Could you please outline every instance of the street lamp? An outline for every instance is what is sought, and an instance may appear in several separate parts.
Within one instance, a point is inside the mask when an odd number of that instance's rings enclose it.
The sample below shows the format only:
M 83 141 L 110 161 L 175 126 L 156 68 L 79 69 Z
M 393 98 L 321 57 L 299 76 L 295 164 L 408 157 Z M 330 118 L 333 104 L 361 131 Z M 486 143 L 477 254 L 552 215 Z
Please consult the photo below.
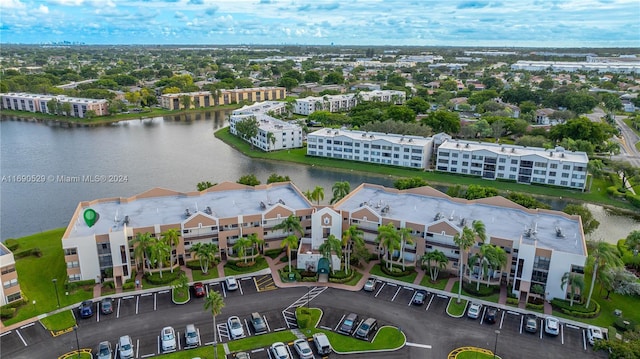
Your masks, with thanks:
M 60 307 L 60 303 L 59 296 L 57 288 L 57 278 L 53 278 L 52 281 L 56 295 L 57 300 L 58 308 Z
M 77 357 L 80 358 L 79 341 L 77 331 L 78 327 L 76 324 L 73 328 L 73 330 L 75 334 L 76 338 L 77 350 Z
M 497 349 L 498 337 L 500 333 L 500 331 L 499 330 L 495 330 L 496 337 L 495 342 L 493 355 L 494 359 L 497 357 L 496 354 Z

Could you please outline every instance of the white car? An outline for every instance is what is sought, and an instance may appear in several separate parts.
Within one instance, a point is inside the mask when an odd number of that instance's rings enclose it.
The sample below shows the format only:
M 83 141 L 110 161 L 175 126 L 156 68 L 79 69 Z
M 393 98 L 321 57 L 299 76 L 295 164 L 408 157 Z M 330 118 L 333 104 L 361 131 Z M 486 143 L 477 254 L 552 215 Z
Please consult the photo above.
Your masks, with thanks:
M 125 336 L 120 337 L 118 344 L 119 350 L 119 355 L 120 359 L 130 359 L 134 357 L 134 349 L 130 336 L 127 335 Z
M 239 317 L 235 316 L 233 316 L 228 318 L 227 324 L 229 329 L 229 334 L 231 338 L 231 339 L 235 339 L 240 338 L 245 336 L 244 329 L 241 321 Z
M 173 328 L 171 327 L 164 327 L 161 332 L 161 336 L 162 350 L 163 352 L 172 351 L 176 350 L 176 341 L 175 332 Z
M 227 277 L 225 280 L 225 282 L 227 290 L 232 291 L 234 291 L 238 289 L 238 285 L 237 281 L 235 277 Z
M 290 357 L 288 353 L 288 350 L 285 344 L 281 342 L 277 342 L 272 344 L 270 349 L 272 355 L 274 359 L 290 359 Z
M 550 335 L 556 336 L 559 334 L 559 330 L 560 322 L 557 318 L 549 316 L 545 318 L 544 324 L 544 328 L 545 332 L 546 333 Z
M 294 347 L 297 353 L 301 359 L 313 359 L 314 355 L 306 339 L 298 339 L 294 341 Z
M 188 348 L 196 347 L 200 345 L 200 340 L 199 333 L 194 324 L 190 324 L 186 326 L 184 334 L 185 336 L 185 347 Z
M 482 308 L 481 304 L 475 303 L 471 303 L 467 313 L 467 316 L 472 319 L 476 319 L 480 316 L 481 306 Z
M 604 339 L 604 336 L 601 328 L 594 326 L 589 326 L 587 329 L 587 337 L 590 345 L 594 345 L 596 340 L 600 340 Z

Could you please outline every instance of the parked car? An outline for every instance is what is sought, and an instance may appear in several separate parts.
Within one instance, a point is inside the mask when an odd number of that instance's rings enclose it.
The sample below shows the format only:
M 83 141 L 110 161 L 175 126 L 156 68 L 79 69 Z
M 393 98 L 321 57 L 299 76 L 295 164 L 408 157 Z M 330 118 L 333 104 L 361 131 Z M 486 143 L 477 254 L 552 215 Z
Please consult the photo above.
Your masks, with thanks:
M 376 330 L 377 326 L 377 322 L 376 319 L 372 318 L 368 318 L 360 324 L 356 330 L 355 335 L 355 337 L 366 340 L 368 340 L 369 334 Z
M 376 279 L 371 277 L 366 281 L 364 286 L 363 289 L 365 291 L 371 292 L 375 290 L 377 286 L 377 281 Z
M 175 332 L 173 328 L 171 327 L 164 327 L 161 332 L 161 342 L 162 350 L 163 352 L 172 351 L 176 350 L 176 341 Z
M 81 318 L 89 318 L 93 316 L 93 302 L 90 300 L 85 300 L 87 301 L 83 301 L 79 307 L 79 314 Z
M 126 335 L 125 336 L 121 336 L 119 339 L 119 353 L 120 359 L 132 359 L 134 356 L 134 347 L 131 340 L 130 336 Z
M 550 335 L 557 336 L 559 333 L 560 320 L 556 318 L 550 316 L 545 318 L 544 324 L 545 332 L 546 333 Z
M 529 314 L 525 316 L 525 330 L 528 332 L 532 333 L 536 333 L 537 331 L 537 318 L 535 315 Z
M 100 303 L 100 309 L 101 313 L 106 315 L 109 314 L 113 313 L 113 299 L 109 297 L 102 299 Z
M 604 339 L 604 336 L 601 328 L 594 326 L 589 325 L 587 329 L 587 335 L 588 341 L 590 345 L 594 345 L 596 340 L 600 340 Z
M 294 345 L 293 345 L 295 350 L 301 359 L 313 359 L 314 355 L 306 339 L 298 339 L 294 341 Z
M 338 331 L 344 334 L 351 335 L 356 327 L 358 319 L 358 318 L 357 314 L 353 313 L 349 313 L 345 318 L 341 324 Z
M 227 323 L 229 330 L 229 332 L 231 339 L 235 339 L 246 336 L 245 335 L 244 330 L 241 320 L 238 316 L 231 316 L 230 318 L 229 316 Z
M 96 353 L 96 358 L 99 359 L 112 359 L 112 353 L 113 355 L 111 344 L 109 341 L 102 341 L 104 342 L 100 342 Z
M 235 359 L 250 359 L 250 354 L 246 352 L 239 352 L 235 354 Z
M 412 303 L 416 305 L 423 305 L 426 299 L 426 295 L 427 296 L 425 291 L 424 291 L 421 290 L 416 292 L 413 298 Z
M 472 319 L 477 319 L 480 315 L 482 305 L 478 303 L 471 303 L 467 312 L 467 316 Z
M 196 347 L 200 345 L 200 340 L 199 333 L 196 328 L 194 324 L 190 324 L 186 326 L 184 334 L 185 336 L 185 348 L 191 348 Z
M 238 289 L 238 284 L 236 278 L 231 276 L 232 277 L 227 277 L 225 280 L 225 282 L 227 290 L 232 291 L 233 291 Z
M 484 321 L 487 323 L 492 324 L 496 322 L 497 313 L 497 309 L 493 307 L 488 307 L 485 312 L 485 314 Z
M 327 336 L 323 333 L 315 333 L 313 336 L 313 341 L 315 345 L 316 349 L 320 355 L 327 355 L 331 353 L 332 352 L 332 348 L 329 341 Z
M 257 333 L 262 333 L 267 331 L 267 327 L 265 322 L 262 316 L 257 312 L 253 312 L 251 315 L 251 323 L 256 334 Z
M 204 286 L 202 282 L 195 282 L 193 286 L 194 296 L 197 297 L 203 297 L 206 295 L 206 291 Z
M 272 355 L 274 359 L 290 359 L 287 348 L 285 344 L 281 342 L 277 342 L 272 344 L 270 349 Z

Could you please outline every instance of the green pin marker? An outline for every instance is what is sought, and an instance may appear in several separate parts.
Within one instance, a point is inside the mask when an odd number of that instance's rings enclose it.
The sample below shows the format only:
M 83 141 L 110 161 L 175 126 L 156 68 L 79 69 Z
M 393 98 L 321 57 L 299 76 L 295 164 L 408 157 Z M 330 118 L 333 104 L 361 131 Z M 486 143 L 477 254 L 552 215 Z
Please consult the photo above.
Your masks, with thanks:
M 91 227 L 96 223 L 98 219 L 98 215 L 95 211 L 95 210 L 89 208 L 85 210 L 83 215 L 85 222 L 89 228 L 90 227 Z

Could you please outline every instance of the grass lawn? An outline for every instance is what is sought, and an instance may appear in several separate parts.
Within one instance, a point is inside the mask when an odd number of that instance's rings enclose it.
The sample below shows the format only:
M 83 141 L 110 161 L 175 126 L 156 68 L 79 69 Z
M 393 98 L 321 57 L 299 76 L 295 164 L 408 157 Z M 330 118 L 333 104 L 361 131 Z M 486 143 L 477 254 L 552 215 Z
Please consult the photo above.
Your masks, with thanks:
M 175 303 L 187 303 L 190 299 L 189 289 L 188 288 L 181 293 L 181 291 L 180 290 L 172 289 L 172 298 Z
M 432 283 L 430 278 L 428 274 L 426 274 L 423 278 L 420 283 L 421 286 L 428 287 L 441 290 L 444 290 L 449 279 L 450 278 L 438 278 L 438 280 L 434 283 Z
M 201 281 L 210 279 L 214 279 L 218 278 L 218 271 L 216 266 L 215 266 L 208 268 L 208 273 L 204 273 L 199 269 L 193 269 L 192 272 L 192 277 L 194 281 Z
M 16 269 L 18 274 L 20 287 L 28 303 L 19 308 L 15 317 L 5 321 L 4 325 L 10 325 L 43 313 L 49 312 L 58 308 L 56 296 L 56 287 L 61 308 L 93 297 L 93 288 L 80 288 L 67 294 L 64 284 L 67 279 L 66 266 L 61 241 L 65 228 L 59 228 L 24 237 L 18 239 L 20 245 L 16 252 L 37 247 L 42 251 L 42 257 L 30 256 L 16 259 Z M 53 278 L 57 279 L 56 286 L 52 283 Z M 35 299 L 36 305 L 32 304 Z
M 262 335 L 254 336 L 228 342 L 229 350 L 233 352 L 244 351 L 250 351 L 250 350 L 269 346 L 275 342 L 281 342 L 285 343 L 292 342 L 297 338 L 292 332 L 287 330 L 288 331 L 282 331 L 270 333 Z
M 468 186 L 472 184 L 487 186 L 498 187 L 500 195 L 506 195 L 508 191 L 524 193 L 536 196 L 544 196 L 552 198 L 570 198 L 583 201 L 609 205 L 630 210 L 637 211 L 632 205 L 627 202 L 612 198 L 607 195 L 606 188 L 612 184 L 602 185 L 602 191 L 597 191 L 595 182 L 590 193 L 565 188 L 537 185 L 526 185 L 508 181 L 490 182 L 477 177 L 426 171 L 344 160 L 328 158 L 306 156 L 306 148 L 299 148 L 282 151 L 264 152 L 258 149 L 252 149 L 248 143 L 229 133 L 229 128 L 225 127 L 215 132 L 215 136 L 242 153 L 250 157 L 276 161 L 284 161 L 320 167 L 330 167 L 335 170 L 364 172 L 393 178 L 412 177 L 419 177 L 431 184 Z
M 231 267 L 227 263 L 224 268 L 225 276 L 229 276 L 238 275 L 255 272 L 264 269 L 268 268 L 268 264 L 263 257 L 256 258 L 255 265 L 248 267 L 241 267 L 235 266 Z
M 353 286 L 357 284 L 359 284 L 358 283 L 362 277 L 362 273 L 358 272 L 359 271 L 354 271 L 353 278 L 343 284 Z
M 468 350 L 458 354 L 455 359 L 494 359 L 495 357 L 491 354 L 487 354 L 480 352 Z
M 46 329 L 52 331 L 59 331 L 71 328 L 76 325 L 76 321 L 71 311 L 65 311 L 49 316 L 45 318 L 41 319 L 41 322 Z
M 500 294 L 499 292 L 491 294 L 492 295 L 486 296 L 479 296 L 472 294 L 468 292 L 463 288 L 462 291 L 462 295 L 487 301 L 498 303 Z M 457 295 L 459 288 L 459 281 L 456 281 L 451 291 L 451 293 L 455 293 Z M 481 284 L 482 288 L 483 284 Z M 476 284 L 471 283 L 474 285 Z
M 178 268 L 171 273 L 170 269 L 163 270 L 163 278 L 165 279 L 169 276 L 173 276 L 174 279 L 167 282 L 168 283 L 155 284 L 148 281 L 146 276 L 143 276 L 142 283 L 142 288 L 146 289 L 150 288 L 154 288 L 171 286 L 172 282 L 181 276 L 179 275 L 184 272 Z M 155 278 L 160 281 L 160 273 L 158 272 L 151 273 L 151 277 Z
M 460 316 L 464 314 L 466 308 L 467 302 L 467 301 L 463 299 L 462 298 L 460 303 L 457 303 L 457 298 L 453 297 L 452 297 L 449 302 L 447 308 L 447 313 L 452 316 Z
M 374 275 L 388 278 L 409 283 L 413 283 L 414 281 L 417 276 L 417 272 L 415 272 L 415 271 L 410 274 L 405 276 L 399 277 L 390 276 L 383 272 L 380 268 L 381 264 L 377 264 L 372 267 L 370 274 Z
M 93 358 L 91 354 L 91 353 L 84 352 L 80 352 L 80 355 L 78 355 L 77 351 L 74 351 L 67 353 L 64 355 L 59 357 L 62 359 L 91 359 Z

